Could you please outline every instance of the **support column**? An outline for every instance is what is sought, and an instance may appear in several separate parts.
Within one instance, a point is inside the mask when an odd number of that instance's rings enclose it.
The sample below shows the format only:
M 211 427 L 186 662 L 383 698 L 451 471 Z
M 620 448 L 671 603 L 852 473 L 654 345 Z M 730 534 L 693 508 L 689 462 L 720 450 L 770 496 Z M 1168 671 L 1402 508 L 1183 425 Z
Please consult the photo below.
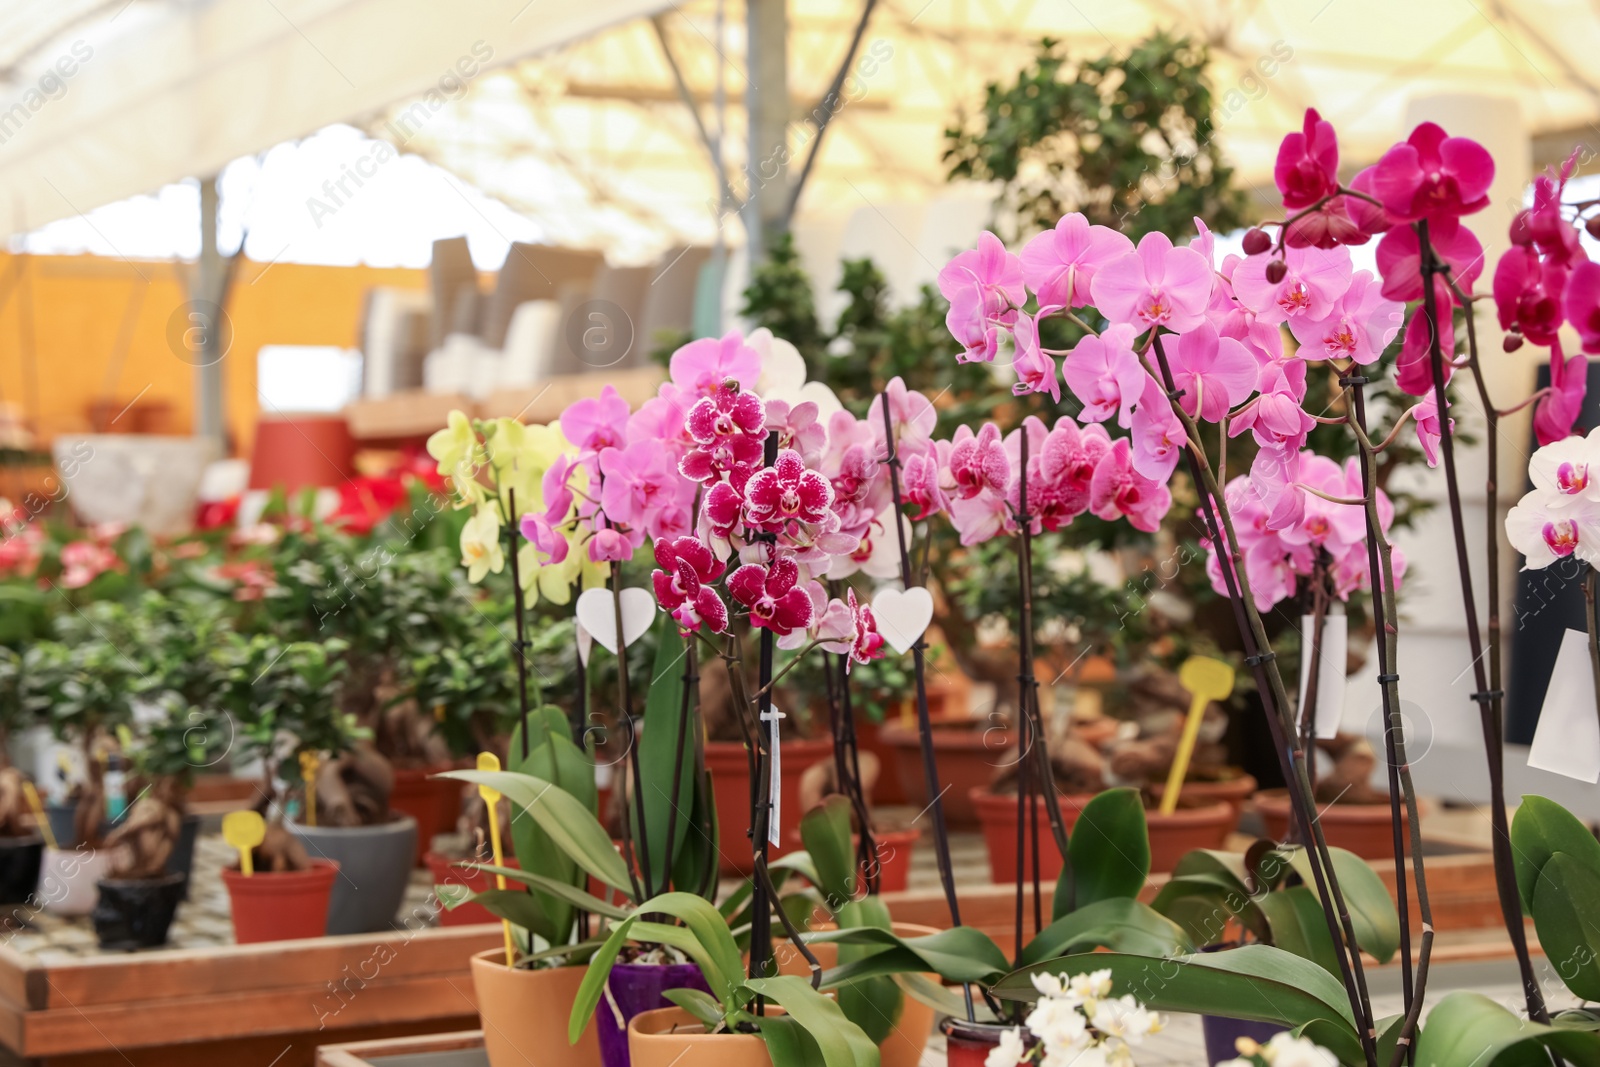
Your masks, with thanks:
M 190 298 L 190 320 L 202 328 L 201 355 L 196 368 L 194 436 L 213 439 L 217 445 L 216 456 L 227 455 L 224 409 L 222 363 L 225 326 L 215 319 L 222 316 L 221 306 L 225 298 L 225 266 L 219 249 L 217 232 L 219 200 L 215 176 L 200 181 L 200 250 Z
M 747 84 L 746 95 L 748 127 L 747 197 L 743 212 L 751 271 L 762 262 L 773 241 L 784 232 L 788 198 L 789 164 L 788 126 L 790 105 L 787 75 L 787 0 L 747 0 Z

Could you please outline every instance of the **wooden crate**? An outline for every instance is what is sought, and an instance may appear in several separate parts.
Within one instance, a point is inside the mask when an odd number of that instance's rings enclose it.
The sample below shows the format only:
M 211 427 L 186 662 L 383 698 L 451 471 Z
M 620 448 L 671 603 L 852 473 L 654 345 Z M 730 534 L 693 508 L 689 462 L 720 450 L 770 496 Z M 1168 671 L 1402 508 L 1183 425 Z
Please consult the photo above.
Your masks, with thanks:
M 318 1048 L 315 1067 L 369 1067 L 391 1057 L 405 1056 L 407 1067 L 486 1067 L 488 1061 L 484 1051 L 483 1035 L 481 1029 L 411 1037 L 347 1043 Z

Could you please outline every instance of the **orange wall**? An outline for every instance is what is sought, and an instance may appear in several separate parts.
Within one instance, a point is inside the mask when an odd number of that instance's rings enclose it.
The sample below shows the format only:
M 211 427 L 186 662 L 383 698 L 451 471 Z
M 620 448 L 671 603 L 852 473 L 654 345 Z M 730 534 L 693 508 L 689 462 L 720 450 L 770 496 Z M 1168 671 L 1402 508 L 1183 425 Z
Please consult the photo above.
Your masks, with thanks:
M 189 434 L 193 421 L 196 368 L 177 356 L 168 340 L 169 323 L 179 330 L 186 321 L 180 271 L 193 268 L 166 261 L 130 261 L 92 256 L 16 256 L 0 252 L 0 400 L 23 408 L 28 421 L 46 443 L 57 434 L 90 430 L 90 404 L 103 400 L 114 414 L 138 396 L 137 404 L 110 429 L 118 432 L 144 418 L 152 432 Z M 248 449 L 257 417 L 256 356 L 264 344 L 356 345 L 364 292 L 376 285 L 418 289 L 426 287 L 425 270 L 242 263 L 227 309 L 234 337 L 222 364 L 229 430 L 239 451 Z M 31 320 L 34 384 L 29 384 L 25 341 Z

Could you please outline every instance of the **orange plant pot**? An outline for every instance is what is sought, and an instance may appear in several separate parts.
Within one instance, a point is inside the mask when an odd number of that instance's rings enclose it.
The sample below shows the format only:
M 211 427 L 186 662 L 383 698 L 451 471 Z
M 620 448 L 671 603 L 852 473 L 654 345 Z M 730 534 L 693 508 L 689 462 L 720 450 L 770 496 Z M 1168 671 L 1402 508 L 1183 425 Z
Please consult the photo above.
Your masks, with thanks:
M 880 893 L 903 891 L 908 888 L 913 848 L 922 835 L 920 830 L 912 828 L 903 830 L 885 830 L 875 832 L 873 836 L 876 852 Z M 805 847 L 797 827 L 789 832 L 790 845 L 797 851 Z M 858 873 L 861 884 L 865 884 L 866 874 L 864 863 Z M 859 835 L 852 835 L 853 846 L 859 847 Z
M 1319 808 L 1318 821 L 1328 845 L 1344 848 L 1367 860 L 1393 860 L 1395 855 L 1392 814 L 1388 804 L 1335 804 Z M 1268 836 L 1278 842 L 1288 838 L 1292 809 L 1287 789 L 1274 789 L 1257 792 L 1255 804 L 1263 819 Z M 1404 833 L 1401 840 L 1405 855 L 1410 855 L 1410 833 Z M 1402 805 L 1401 818 L 1406 818 L 1406 809 Z
M 995 794 L 985 787 L 969 790 L 969 801 L 978 816 L 984 837 L 989 860 L 991 880 L 998 884 L 1011 884 L 1017 881 L 1018 800 L 1015 794 Z M 1052 883 L 1060 874 L 1062 861 L 1051 832 L 1044 799 L 1035 795 L 1032 799 L 1039 826 L 1039 878 Z M 1093 798 L 1093 794 L 1056 796 L 1063 820 L 1069 833 L 1085 805 Z M 1031 881 L 1033 876 L 1033 858 L 1030 850 L 1024 850 L 1023 881 Z
M 639 1013 L 629 1024 L 629 1051 L 632 1067 L 767 1067 L 771 1067 L 772 1062 L 764 1041 L 757 1035 L 730 1033 L 706 1034 L 702 1024 L 680 1008 L 672 1007 Z M 492 1061 L 492 1067 L 503 1066 Z
M 706 742 L 706 763 L 712 782 L 718 820 L 718 843 L 721 871 L 724 875 L 752 873 L 753 865 L 749 764 L 744 745 L 738 742 Z M 784 740 L 781 744 L 781 804 L 784 820 L 798 820 L 800 813 L 800 780 L 806 770 L 820 760 L 832 757 L 832 739 L 808 740 Z M 772 847 L 771 855 L 775 857 L 795 849 L 786 837 L 782 845 Z
M 424 855 L 431 849 L 434 836 L 453 828 L 454 817 L 448 822 L 444 821 L 441 782 L 429 779 L 431 775 L 454 769 L 453 764 L 443 764 L 432 767 L 422 768 L 394 768 L 395 779 L 390 801 L 391 808 L 414 818 L 417 824 L 415 866 L 424 867 Z M 460 783 L 445 779 L 453 796 Z
M 1258 790 L 1258 781 L 1252 776 L 1241 772 L 1237 776 L 1221 780 L 1205 781 L 1186 781 L 1179 794 L 1184 800 L 1225 801 L 1233 808 L 1235 825 L 1245 805 Z M 1164 781 L 1149 786 L 1148 793 L 1158 805 L 1165 791 Z
M 260 872 L 247 876 L 237 869 L 222 869 L 221 875 L 229 894 L 236 943 L 242 944 L 321 937 L 325 931 L 332 888 L 339 871 L 338 862 L 315 858 L 310 868 L 302 871 Z
M 960 719 L 934 723 L 932 729 L 933 744 L 942 793 L 942 805 L 947 822 L 951 827 L 971 828 L 980 825 L 978 812 L 971 798 L 976 791 L 984 791 L 1001 771 L 1013 761 L 1012 751 L 1015 747 L 1015 731 L 990 725 L 986 720 Z M 883 742 L 893 750 L 900 780 L 910 803 L 923 807 L 929 800 L 919 734 L 915 727 L 896 723 L 885 725 L 881 733 Z
M 1210 803 L 1200 802 L 1191 807 L 1180 807 L 1170 815 L 1147 809 L 1145 814 L 1151 855 L 1151 873 L 1170 872 L 1185 853 L 1197 849 L 1220 849 L 1235 825 L 1237 817 L 1231 805 L 1222 799 Z M 1187 799 L 1189 791 L 1186 785 L 1182 795 Z
M 568 1022 L 578 988 L 587 968 L 567 967 L 530 970 L 505 967 L 503 947 L 475 954 L 471 959 L 473 985 L 483 1026 L 485 1051 L 491 1067 L 601 1067 L 596 1026 L 591 1018 L 576 1045 L 567 1042 Z
M 430 850 L 424 856 L 424 863 L 430 872 L 432 884 L 462 885 L 475 894 L 494 886 L 493 876 L 481 871 L 464 867 L 459 864 L 472 861 L 455 859 Z M 500 922 L 497 918 L 479 904 L 469 904 L 453 909 L 441 909 L 438 920 L 440 926 L 458 926 Z M 504 866 L 520 869 L 515 856 L 506 856 Z M 516 888 L 518 884 L 509 882 L 507 887 Z

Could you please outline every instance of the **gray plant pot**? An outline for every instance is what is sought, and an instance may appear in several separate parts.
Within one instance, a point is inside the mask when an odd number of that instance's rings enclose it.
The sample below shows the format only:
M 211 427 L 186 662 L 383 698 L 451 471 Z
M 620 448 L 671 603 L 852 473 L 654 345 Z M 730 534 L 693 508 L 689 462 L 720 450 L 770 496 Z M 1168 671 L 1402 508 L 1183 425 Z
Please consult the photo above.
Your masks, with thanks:
M 340 864 L 339 876 L 333 884 L 326 931 L 329 935 L 390 931 L 406 890 L 415 857 L 417 826 L 415 819 L 391 811 L 391 821 L 382 825 L 353 827 L 310 827 L 291 822 L 290 829 L 303 843 L 311 857 L 333 860 Z

